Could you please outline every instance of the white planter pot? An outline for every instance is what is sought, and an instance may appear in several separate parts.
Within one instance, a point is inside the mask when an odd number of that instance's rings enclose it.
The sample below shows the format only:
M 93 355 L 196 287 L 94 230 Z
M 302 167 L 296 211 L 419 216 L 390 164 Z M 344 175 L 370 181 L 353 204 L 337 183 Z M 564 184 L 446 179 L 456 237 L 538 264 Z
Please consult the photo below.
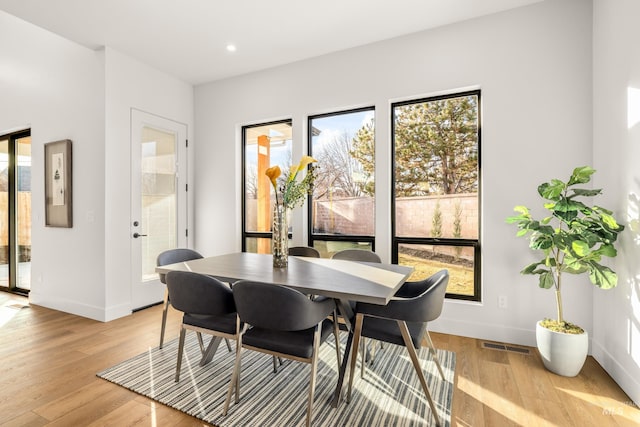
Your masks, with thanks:
M 588 335 L 586 331 L 582 334 L 567 334 L 552 331 L 541 326 L 539 321 L 536 326 L 536 336 L 537 346 L 543 361 L 545 367 L 550 371 L 562 376 L 573 377 L 579 373 L 586 359 L 588 351 Z

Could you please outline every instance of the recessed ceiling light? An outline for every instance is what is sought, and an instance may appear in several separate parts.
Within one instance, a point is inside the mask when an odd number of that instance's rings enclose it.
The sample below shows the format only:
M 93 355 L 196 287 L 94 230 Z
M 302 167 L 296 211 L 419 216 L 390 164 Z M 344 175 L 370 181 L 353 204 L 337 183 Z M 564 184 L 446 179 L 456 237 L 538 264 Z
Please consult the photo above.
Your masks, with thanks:
M 226 47 L 226 50 L 230 52 L 235 52 L 236 50 L 236 46 L 232 44 L 228 44 Z

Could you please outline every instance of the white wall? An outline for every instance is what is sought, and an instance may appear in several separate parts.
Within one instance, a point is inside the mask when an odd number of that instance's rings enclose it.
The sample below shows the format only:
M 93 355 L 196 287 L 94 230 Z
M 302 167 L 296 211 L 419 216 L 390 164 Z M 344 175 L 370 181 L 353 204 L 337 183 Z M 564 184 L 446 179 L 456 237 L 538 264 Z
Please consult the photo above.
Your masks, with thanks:
M 187 125 L 189 140 L 193 140 L 193 87 L 168 75 L 107 47 L 105 51 L 106 63 L 106 139 L 105 162 L 109 177 L 105 184 L 105 203 L 107 207 L 105 218 L 106 266 L 106 310 L 105 321 L 130 313 L 131 308 L 131 261 L 132 257 L 131 244 L 132 229 L 130 185 L 131 181 L 130 166 L 130 125 L 131 109 L 134 108 Z M 192 216 L 193 208 L 188 210 Z M 194 224 L 191 218 L 188 224 Z
M 32 288 L 30 302 L 93 318 L 100 317 L 104 305 L 104 225 L 102 213 L 104 209 L 104 86 L 103 55 L 82 47 L 0 11 L 0 133 L 17 128 L 32 128 Z M 44 151 L 43 144 L 61 139 L 72 139 L 73 175 L 73 229 L 44 227 Z M 90 223 L 82 213 L 88 210 L 95 211 L 95 219 Z
M 594 166 L 599 172 L 596 187 L 606 189 L 603 199 L 616 208 L 627 227 L 621 238 L 620 256 L 616 260 L 615 270 L 619 275 L 619 286 L 611 291 L 595 291 L 594 304 L 593 355 L 633 400 L 640 405 L 640 262 L 640 169 L 638 165 L 640 157 L 640 59 L 637 46 L 640 34 L 637 18 L 640 14 L 640 3 L 635 0 L 595 0 L 594 6 L 593 68 L 594 72 Z
M 280 118 L 292 118 L 296 159 L 306 145 L 306 116 L 360 106 L 376 106 L 376 249 L 386 261 L 390 259 L 390 102 L 463 88 L 482 88 L 482 304 L 447 302 L 441 319 L 432 325 L 437 331 L 531 345 L 535 344 L 535 322 L 545 316 L 554 316 L 554 293 L 538 289 L 535 277 L 519 275 L 519 270 L 534 259 L 524 240 L 515 239 L 515 228 L 504 222 L 518 203 L 538 208 L 537 185 L 554 177 L 567 177 L 575 166 L 591 164 L 591 4 L 581 0 L 543 3 L 408 36 L 197 87 L 195 96 L 197 153 L 196 164 L 196 247 L 208 256 L 240 249 L 240 126 Z M 582 283 L 566 281 L 566 317 L 591 331 L 592 291 L 585 292 Z M 293 236 L 304 244 L 302 223 L 303 209 L 294 210 L 298 220 Z M 496 308 L 499 294 L 508 297 L 508 309 Z
M 193 87 L 109 48 L 95 52 L 4 13 L 0 13 L 0 133 L 30 127 L 32 131 L 32 282 L 29 302 L 102 321 L 110 320 L 131 313 L 130 152 L 130 109 L 135 108 L 186 124 L 190 140 L 193 127 Z M 67 229 L 44 227 L 44 212 L 43 143 L 70 138 L 73 143 L 73 228 Z

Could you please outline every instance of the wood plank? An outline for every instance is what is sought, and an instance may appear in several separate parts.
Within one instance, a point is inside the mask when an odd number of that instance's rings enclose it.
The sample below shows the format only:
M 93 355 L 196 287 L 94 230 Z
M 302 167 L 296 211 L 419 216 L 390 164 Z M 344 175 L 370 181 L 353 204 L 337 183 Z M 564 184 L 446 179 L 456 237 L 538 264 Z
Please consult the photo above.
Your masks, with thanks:
M 203 426 L 208 425 L 192 417 L 96 377 L 97 372 L 158 345 L 162 306 L 156 306 L 107 323 L 98 322 L 33 305 L 26 309 L 17 310 L 0 329 L 0 354 L 5 358 L 0 368 L 0 425 L 15 426 L 121 425 L 136 426 Z M 640 410 L 593 358 L 589 357 L 581 373 L 575 378 L 560 377 L 545 370 L 535 348 L 528 357 L 510 352 L 482 349 L 481 340 L 444 334 L 431 333 L 436 347 L 455 352 L 457 362 L 452 412 L 452 425 L 473 427 L 521 425 L 582 427 L 588 425 L 623 427 L 640 425 Z M 171 308 L 167 324 L 169 339 L 178 334 L 181 314 Z M 0 292 L 0 306 L 12 300 L 27 301 L 16 296 Z

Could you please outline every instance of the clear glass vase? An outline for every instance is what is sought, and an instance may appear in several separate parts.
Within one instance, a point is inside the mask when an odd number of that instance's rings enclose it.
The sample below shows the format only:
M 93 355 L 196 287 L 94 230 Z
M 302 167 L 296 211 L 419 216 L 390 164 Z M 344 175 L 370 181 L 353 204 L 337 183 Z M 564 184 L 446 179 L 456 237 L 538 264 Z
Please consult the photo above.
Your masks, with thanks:
M 272 227 L 272 244 L 273 266 L 275 268 L 286 268 L 288 264 L 288 209 L 281 203 L 274 203 L 272 217 L 273 222 Z

